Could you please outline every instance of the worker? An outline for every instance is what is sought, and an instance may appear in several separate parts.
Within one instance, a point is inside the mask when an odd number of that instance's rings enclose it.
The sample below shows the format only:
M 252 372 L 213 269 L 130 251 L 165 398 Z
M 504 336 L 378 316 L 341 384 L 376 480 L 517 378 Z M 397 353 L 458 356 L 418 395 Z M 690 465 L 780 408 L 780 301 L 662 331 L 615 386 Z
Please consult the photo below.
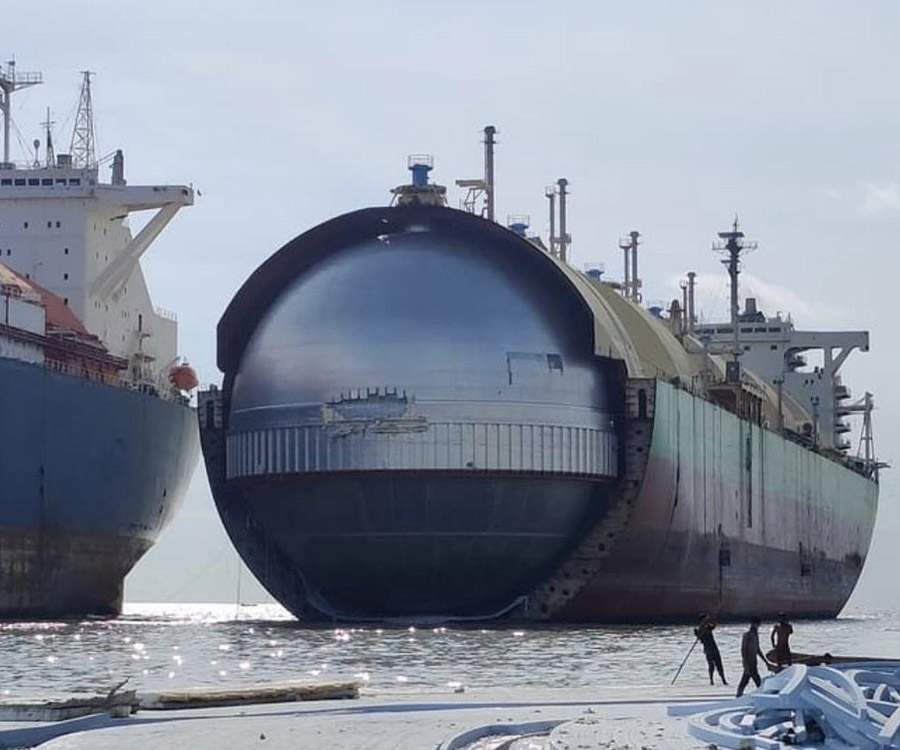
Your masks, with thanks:
M 698 627 L 694 629 L 695 637 L 701 642 L 708 667 L 710 685 L 714 685 L 714 674 L 717 670 L 723 685 L 728 684 L 725 678 L 721 657 L 718 647 L 713 634 L 716 624 L 708 614 L 702 614 L 699 621 Z
M 794 630 L 788 620 L 785 612 L 778 613 L 778 620 L 774 626 L 770 635 L 772 644 L 774 651 L 774 659 L 777 669 L 792 665 L 792 656 L 789 645 L 789 639 Z
M 761 658 L 768 668 L 772 670 L 772 666 L 767 660 L 760 648 L 758 630 L 762 620 L 758 617 L 752 617 L 750 623 L 750 628 L 742 635 L 741 648 L 741 653 L 743 673 L 737 688 L 737 697 L 741 696 L 748 683 L 752 679 L 757 687 L 761 685 L 761 680 L 758 669 L 757 657 Z

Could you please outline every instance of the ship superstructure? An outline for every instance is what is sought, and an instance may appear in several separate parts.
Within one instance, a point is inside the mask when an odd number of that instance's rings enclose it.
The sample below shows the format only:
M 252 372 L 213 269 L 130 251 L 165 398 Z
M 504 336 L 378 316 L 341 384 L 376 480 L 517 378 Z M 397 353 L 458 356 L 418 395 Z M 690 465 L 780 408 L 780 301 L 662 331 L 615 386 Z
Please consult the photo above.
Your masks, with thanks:
M 181 207 L 193 205 L 193 188 L 183 185 L 128 186 L 125 180 L 123 151 L 117 150 L 112 158 L 110 183 L 101 183 L 91 135 L 93 128 L 80 128 L 89 134 L 72 141 L 76 153 L 55 153 L 48 125 L 43 161 L 22 167 L 7 161 L 0 168 L 0 261 L 60 297 L 89 331 L 98 337 L 112 354 L 128 360 L 127 379 L 168 389 L 167 374 L 177 355 L 177 324 L 173 313 L 154 307 L 138 260 Z M 90 74 L 85 72 L 78 121 L 90 118 Z M 132 212 L 156 211 L 135 237 L 131 233 L 128 218 Z M 0 71 L 0 81 L 13 81 L 20 75 L 10 65 Z
M 114 616 L 120 609 L 124 576 L 155 540 L 180 503 L 197 458 L 198 442 L 188 392 L 197 382 L 194 373 L 177 357 L 177 325 L 174 314 L 154 308 L 138 259 L 181 207 L 193 204 L 193 189 L 183 185 L 127 186 L 121 149 L 111 155 L 111 181 L 100 180 L 103 159 L 96 158 L 91 107 L 91 74 L 85 71 L 70 152 L 57 154 L 48 113 L 44 138 L 35 140 L 27 163 L 10 160 L 11 94 L 43 81 L 39 73 L 19 73 L 12 62 L 0 67 L 0 105 L 4 121 L 3 161 L 0 165 L 0 300 L 0 521 L 0 617 L 52 617 L 89 614 Z M 151 219 L 132 237 L 129 213 L 155 210 Z
M 833 450 L 845 455 L 853 447 L 847 435 L 853 429 L 846 419 L 850 414 L 866 413 L 866 402 L 871 406 L 870 396 L 859 403 L 851 402 L 851 393 L 841 380 L 839 370 L 853 350 L 869 351 L 869 334 L 864 331 L 797 331 L 790 316 L 766 317 L 756 306 L 756 298 L 748 298 L 738 321 L 741 338 L 740 359 L 744 367 L 778 388 L 781 393 L 804 407 L 809 417 L 793 433 L 824 450 Z M 733 326 L 720 324 L 697 325 L 694 333 L 702 343 L 713 350 L 728 346 L 733 336 Z M 822 365 L 804 369 L 807 363 L 804 352 L 821 352 Z
M 458 182 L 470 191 L 460 211 L 446 207 L 445 188 L 429 184 L 430 158 L 411 157 L 412 183 L 395 189 L 392 207 L 356 210 L 306 231 L 275 253 L 240 289 L 218 324 L 218 361 L 224 383 L 200 394 L 198 411 L 207 470 L 219 513 L 238 551 L 265 587 L 299 618 L 315 621 L 419 621 L 493 619 L 566 622 L 691 620 L 704 610 L 726 619 L 788 611 L 794 616 L 836 616 L 859 577 L 869 547 L 877 505 L 879 464 L 871 443 L 871 397 L 849 406 L 837 372 L 852 350 L 869 348 L 867 333 L 808 333 L 737 303 L 741 253 L 751 247 L 736 222 L 713 247 L 723 253 L 731 281 L 731 322 L 696 326 L 694 272 L 668 308 L 642 305 L 637 230 L 619 240 L 625 263 L 624 282 L 609 281 L 598 268 L 582 274 L 568 263 L 567 182 L 563 177 L 547 190 L 553 230 L 547 244 L 528 235 L 528 219 L 512 216 L 507 229 L 494 221 L 493 128 L 485 130 L 485 178 Z M 856 410 L 863 415 L 861 455 L 847 455 L 844 418 Z M 806 373 L 801 353 L 822 349 L 824 366 Z

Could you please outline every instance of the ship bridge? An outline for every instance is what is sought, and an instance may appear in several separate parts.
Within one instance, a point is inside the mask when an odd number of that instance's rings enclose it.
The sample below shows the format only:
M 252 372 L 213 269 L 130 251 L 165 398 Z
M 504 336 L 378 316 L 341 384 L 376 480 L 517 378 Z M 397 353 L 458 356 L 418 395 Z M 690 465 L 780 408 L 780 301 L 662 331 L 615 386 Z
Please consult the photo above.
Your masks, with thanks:
M 869 351 L 869 334 L 865 331 L 804 331 L 795 329 L 791 318 L 767 317 L 757 309 L 755 298 L 747 298 L 744 310 L 739 319 L 740 355 L 743 366 L 792 397 L 808 414 L 808 424 L 805 431 L 814 443 L 841 451 L 849 450 L 850 444 L 844 435 L 851 430 L 843 417 L 853 412 L 844 404 L 850 397 L 849 389 L 842 384 L 839 371 L 853 350 Z M 724 324 L 697 325 L 696 335 L 713 349 L 731 347 L 735 332 L 733 326 Z M 821 351 L 823 364 L 809 369 L 804 352 Z

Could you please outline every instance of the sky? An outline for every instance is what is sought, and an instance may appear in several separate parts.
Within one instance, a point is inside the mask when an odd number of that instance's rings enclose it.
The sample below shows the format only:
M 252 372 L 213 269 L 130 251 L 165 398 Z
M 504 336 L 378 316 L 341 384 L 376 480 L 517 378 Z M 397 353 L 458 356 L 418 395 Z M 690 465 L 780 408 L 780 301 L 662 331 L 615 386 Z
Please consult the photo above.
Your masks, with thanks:
M 195 206 L 182 210 L 143 258 L 153 302 L 179 314 L 180 346 L 205 383 L 221 382 L 215 363 L 215 325 L 233 295 L 255 268 L 291 238 L 338 213 L 389 202 L 389 188 L 407 182 L 406 155 L 434 154 L 434 181 L 450 186 L 451 205 L 459 205 L 454 179 L 481 176 L 483 126 L 497 126 L 497 215 L 530 214 L 532 232 L 548 233 L 544 187 L 562 176 L 568 178 L 572 264 L 579 268 L 604 263 L 609 277 L 623 274 L 618 239 L 636 228 L 642 235 L 640 267 L 646 302 L 680 299 L 679 281 L 689 269 L 699 273 L 701 315 L 710 320 L 727 313 L 726 275 L 709 243 L 739 214 L 743 229 L 760 247 L 745 259 L 742 283 L 767 313 L 791 313 L 799 329 L 869 329 L 872 351 L 852 355 L 842 372 L 854 395 L 874 392 L 876 444 L 880 457 L 898 467 L 883 474 L 879 515 L 871 553 L 852 603 L 864 607 L 900 607 L 893 576 L 900 565 L 900 387 L 896 312 L 900 207 L 900 45 L 900 3 L 859 0 L 698 0 L 621 2 L 520 0 L 261 2 L 159 0 L 140 4 L 109 0 L 37 0 L 4 7 L 0 57 L 16 60 L 20 71 L 43 71 L 45 84 L 16 94 L 12 114 L 26 144 L 39 135 L 48 105 L 60 145 L 70 139 L 82 69 L 95 71 L 93 94 L 99 154 L 124 148 L 126 176 L 132 184 L 190 183 L 199 190 Z M 266 596 L 239 564 L 219 524 L 201 464 L 177 520 L 126 580 L 126 599 L 137 601 L 260 601 Z

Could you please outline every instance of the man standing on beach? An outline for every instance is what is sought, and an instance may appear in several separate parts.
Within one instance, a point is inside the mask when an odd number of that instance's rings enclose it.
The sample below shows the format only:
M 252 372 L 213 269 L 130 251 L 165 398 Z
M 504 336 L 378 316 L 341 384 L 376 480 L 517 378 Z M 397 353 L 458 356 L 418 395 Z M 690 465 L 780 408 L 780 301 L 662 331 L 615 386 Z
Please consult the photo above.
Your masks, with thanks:
M 741 650 L 743 673 L 737 688 L 737 698 L 742 695 L 750 679 L 752 679 L 757 687 L 761 685 L 761 680 L 758 669 L 757 657 L 762 658 L 767 667 L 772 668 L 760 649 L 758 629 L 761 622 L 760 617 L 753 617 L 750 622 L 750 628 L 742 635 Z
M 778 620 L 771 633 L 771 641 L 774 651 L 774 660 L 777 668 L 780 669 L 784 666 L 790 666 L 792 663 L 792 657 L 789 645 L 789 639 L 794 630 L 788 620 L 785 612 L 778 613 Z
M 721 657 L 718 647 L 713 634 L 716 624 L 708 614 L 701 615 L 698 627 L 694 629 L 694 633 L 702 645 L 708 666 L 710 685 L 714 685 L 714 672 L 717 671 L 721 679 L 723 686 L 728 684 L 725 678 L 723 668 Z

